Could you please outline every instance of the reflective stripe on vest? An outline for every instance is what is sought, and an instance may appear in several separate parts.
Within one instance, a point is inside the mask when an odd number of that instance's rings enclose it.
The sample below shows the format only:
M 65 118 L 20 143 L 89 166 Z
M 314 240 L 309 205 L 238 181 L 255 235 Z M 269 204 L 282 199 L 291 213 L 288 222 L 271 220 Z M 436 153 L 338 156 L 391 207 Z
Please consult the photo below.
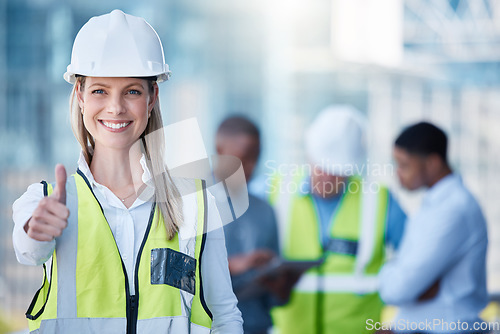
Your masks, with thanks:
M 345 292 L 347 291 L 361 295 L 371 293 L 377 291 L 378 279 L 376 275 L 372 276 L 361 276 L 354 279 L 352 275 L 347 275 L 343 276 L 339 275 L 326 274 L 321 276 L 321 287 L 319 285 L 318 275 L 309 273 L 305 273 L 301 277 L 294 288 L 296 291 L 313 293 L 318 291 L 320 287 L 323 292 Z
M 52 259 L 50 282 L 45 274 L 43 286 L 37 293 L 27 313 L 30 329 L 33 333 L 137 333 L 159 333 L 158 328 L 166 329 L 162 333 L 210 333 L 211 315 L 204 301 L 201 278 L 201 263 L 206 235 L 206 222 L 207 218 L 205 185 L 203 181 L 195 180 L 196 192 L 183 196 L 183 202 L 197 207 L 186 215 L 179 232 L 172 240 L 168 240 L 162 216 L 153 203 L 145 235 L 139 250 L 134 276 L 136 295 L 130 296 L 128 278 L 111 230 L 85 176 L 80 171 L 69 178 L 66 185 L 68 207 L 70 211 L 68 226 L 57 240 Z M 50 195 L 53 186 L 45 184 L 44 195 Z M 191 237 L 182 239 L 183 234 Z
M 321 241 L 321 228 L 314 201 L 311 195 L 281 193 L 275 203 L 282 227 L 283 239 L 283 256 L 290 260 L 313 260 L 324 258 L 323 265 L 309 270 L 300 279 L 292 292 L 289 304 L 274 308 L 272 313 L 277 333 L 295 334 L 304 333 L 330 333 L 355 334 L 366 333 L 366 318 L 378 320 L 383 305 L 377 293 L 377 274 L 384 260 L 385 252 L 385 227 L 388 199 L 388 190 L 381 187 L 379 192 L 374 193 L 362 188 L 362 181 L 357 178 L 350 178 L 349 183 L 354 191 L 346 191 L 340 200 L 331 222 L 330 241 L 323 249 Z
M 68 333 L 67 330 L 71 329 L 71 334 L 78 334 L 101 333 L 104 328 L 106 334 L 122 334 L 127 331 L 122 319 L 105 318 L 103 319 L 88 319 L 86 324 L 84 319 L 47 319 L 43 321 L 40 328 L 30 332 L 31 333 Z M 202 334 L 210 333 L 210 330 L 205 327 L 190 323 L 186 317 L 164 317 L 147 321 L 139 320 L 137 324 L 137 333 L 179 333 Z M 187 328 L 191 328 L 188 333 Z

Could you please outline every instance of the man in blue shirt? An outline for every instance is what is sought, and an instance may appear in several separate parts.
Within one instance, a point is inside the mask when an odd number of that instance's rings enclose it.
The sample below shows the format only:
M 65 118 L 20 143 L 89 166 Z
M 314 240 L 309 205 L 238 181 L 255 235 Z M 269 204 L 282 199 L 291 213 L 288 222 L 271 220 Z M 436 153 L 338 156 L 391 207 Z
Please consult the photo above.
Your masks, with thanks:
M 279 253 L 277 229 L 274 212 L 271 206 L 261 199 L 249 194 L 249 207 L 243 215 L 233 222 L 224 226 L 229 268 L 232 279 L 234 291 L 239 301 L 238 305 L 244 320 L 244 330 L 246 334 L 265 334 L 271 326 L 270 308 L 275 304 L 275 299 L 269 291 L 263 286 L 250 295 L 243 289 L 253 281 L 259 268 L 267 264 Z M 216 138 L 217 154 L 222 155 L 232 155 L 241 160 L 246 179 L 249 180 L 257 162 L 260 151 L 260 140 L 259 131 L 255 125 L 244 117 L 234 116 L 228 118 L 222 122 L 218 129 Z
M 486 270 L 487 234 L 485 218 L 476 200 L 463 184 L 460 176 L 452 172 L 447 160 L 447 137 L 442 130 L 427 122 L 422 122 L 406 128 L 395 141 L 394 156 L 398 166 L 397 172 L 401 185 L 411 191 L 424 187 L 428 188 L 418 213 L 409 219 L 397 256 L 383 267 L 379 276 L 381 297 L 387 303 L 399 306 L 399 313 L 392 329 L 399 333 L 483 333 L 478 313 L 487 305 Z

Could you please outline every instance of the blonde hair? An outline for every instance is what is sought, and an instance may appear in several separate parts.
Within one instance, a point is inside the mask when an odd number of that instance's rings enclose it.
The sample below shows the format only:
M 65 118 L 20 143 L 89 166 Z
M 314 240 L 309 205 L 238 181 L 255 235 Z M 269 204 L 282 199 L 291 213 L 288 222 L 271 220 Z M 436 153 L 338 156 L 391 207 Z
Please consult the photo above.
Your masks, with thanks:
M 141 135 L 142 147 L 146 158 L 147 166 L 151 174 L 155 189 L 154 193 L 156 205 L 162 215 L 169 240 L 173 239 L 176 233 L 178 232 L 183 220 L 182 209 L 182 198 L 177 188 L 173 182 L 168 170 L 164 162 L 165 147 L 164 146 L 164 135 L 162 129 L 163 125 L 160 108 L 159 98 L 157 98 L 144 133 Z M 95 143 L 94 139 L 84 126 L 83 119 L 83 115 L 77 99 L 75 98 L 78 85 L 83 88 L 85 84 L 85 77 L 78 77 L 71 94 L 70 102 L 71 124 L 73 132 L 81 147 L 85 158 L 89 166 L 91 164 Z M 148 80 L 150 93 L 154 92 L 154 81 Z M 156 225 L 160 221 L 156 219 Z

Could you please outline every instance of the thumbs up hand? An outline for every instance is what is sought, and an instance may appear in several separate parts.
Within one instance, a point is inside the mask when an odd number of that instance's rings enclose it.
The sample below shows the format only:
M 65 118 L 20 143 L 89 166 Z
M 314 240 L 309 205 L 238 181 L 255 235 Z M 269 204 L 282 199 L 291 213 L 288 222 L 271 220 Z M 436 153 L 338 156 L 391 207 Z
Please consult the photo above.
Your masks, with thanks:
M 67 225 L 67 220 L 69 216 L 69 211 L 66 205 L 66 191 L 65 187 L 67 176 L 66 171 L 63 165 L 59 164 L 55 166 L 55 173 L 56 183 L 55 188 L 51 196 L 41 199 L 32 216 L 25 225 L 24 228 L 30 238 L 40 241 L 51 241 L 56 237 L 60 236 Z

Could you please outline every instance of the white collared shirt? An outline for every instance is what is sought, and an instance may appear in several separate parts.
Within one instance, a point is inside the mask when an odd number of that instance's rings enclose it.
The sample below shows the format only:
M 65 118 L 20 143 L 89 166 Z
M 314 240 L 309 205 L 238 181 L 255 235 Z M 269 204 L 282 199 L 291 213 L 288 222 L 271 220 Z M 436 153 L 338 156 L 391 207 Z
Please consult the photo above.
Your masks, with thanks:
M 233 293 L 228 268 L 223 229 L 214 227 L 223 225 L 216 207 L 214 198 L 209 192 L 207 195 L 209 232 L 207 237 L 202 264 L 202 279 L 204 295 L 208 306 L 213 315 L 212 333 L 242 333 L 242 325 L 241 314 L 237 307 L 237 300 Z M 117 196 L 106 187 L 96 182 L 84 157 L 80 154 L 78 167 L 88 180 L 96 197 L 101 205 L 116 242 L 127 272 L 131 295 L 135 292 L 133 275 L 137 256 L 148 222 L 152 203 L 144 200 L 141 195 L 128 209 Z M 56 241 L 46 242 L 37 241 L 29 237 L 24 230 L 24 226 L 43 197 L 43 185 L 38 183 L 29 186 L 27 190 L 13 205 L 13 219 L 15 224 L 13 234 L 13 243 L 17 258 L 21 264 L 32 265 L 40 265 L 46 262 L 52 255 Z M 140 162 L 143 169 L 142 179 L 145 184 L 149 183 L 150 175 L 143 155 Z M 189 204 L 184 203 L 184 211 L 190 209 L 185 207 Z
M 433 323 L 435 319 L 449 323 L 458 321 L 471 323 L 478 320 L 478 314 L 486 305 L 488 301 L 486 282 L 486 263 L 487 237 L 486 222 L 478 203 L 463 184 L 459 175 L 451 174 L 442 179 L 427 191 L 419 211 L 409 219 L 397 256 L 384 265 L 379 275 L 381 297 L 386 303 L 398 305 L 400 310 L 396 320 L 411 323 L 429 322 Z M 440 281 L 438 295 L 424 302 L 417 299 L 438 280 Z M 423 331 L 432 333 L 451 332 L 438 325 Z

